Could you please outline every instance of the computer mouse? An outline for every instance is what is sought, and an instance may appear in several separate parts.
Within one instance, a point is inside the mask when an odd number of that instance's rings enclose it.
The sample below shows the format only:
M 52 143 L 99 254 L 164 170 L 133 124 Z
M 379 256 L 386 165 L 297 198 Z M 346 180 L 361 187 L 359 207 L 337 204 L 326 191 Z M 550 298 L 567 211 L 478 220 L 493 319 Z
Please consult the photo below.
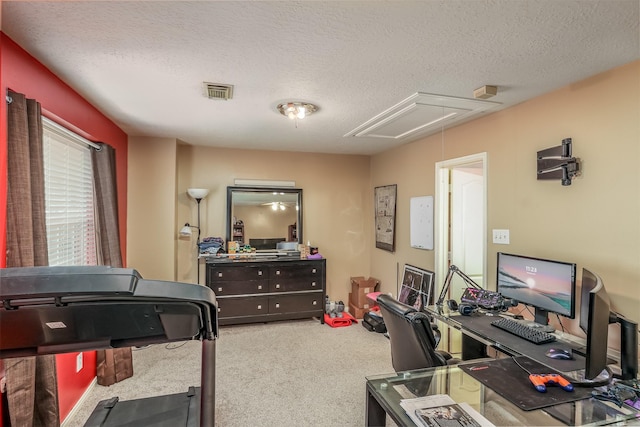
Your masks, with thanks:
M 562 349 L 558 348 L 551 348 L 544 354 L 548 357 L 554 359 L 559 359 L 568 360 L 573 359 L 572 352 L 569 350 Z

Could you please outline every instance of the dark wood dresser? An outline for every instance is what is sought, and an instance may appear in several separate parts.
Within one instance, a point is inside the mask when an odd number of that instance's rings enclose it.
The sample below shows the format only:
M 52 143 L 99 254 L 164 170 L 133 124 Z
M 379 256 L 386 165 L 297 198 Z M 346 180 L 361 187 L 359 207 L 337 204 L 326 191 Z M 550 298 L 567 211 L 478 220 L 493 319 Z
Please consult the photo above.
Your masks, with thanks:
M 323 324 L 326 289 L 326 259 L 313 260 L 284 258 L 264 260 L 250 258 L 233 260 L 216 258 L 207 260 L 206 269 L 206 285 L 214 291 L 218 305 L 218 325 L 225 325 L 318 317 Z

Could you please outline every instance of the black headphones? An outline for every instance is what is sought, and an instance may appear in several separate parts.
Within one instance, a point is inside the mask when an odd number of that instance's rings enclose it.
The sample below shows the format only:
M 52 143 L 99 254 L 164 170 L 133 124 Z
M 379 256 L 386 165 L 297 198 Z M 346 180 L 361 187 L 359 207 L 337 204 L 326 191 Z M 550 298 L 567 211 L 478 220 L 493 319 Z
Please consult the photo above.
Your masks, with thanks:
M 476 306 L 466 303 L 462 303 L 458 305 L 458 311 L 463 315 L 468 316 L 475 312 L 477 308 Z
M 471 304 L 465 303 L 458 304 L 456 300 L 451 299 L 447 301 L 447 303 L 448 308 L 452 311 L 458 311 L 463 315 L 471 315 L 477 308 L 476 306 Z

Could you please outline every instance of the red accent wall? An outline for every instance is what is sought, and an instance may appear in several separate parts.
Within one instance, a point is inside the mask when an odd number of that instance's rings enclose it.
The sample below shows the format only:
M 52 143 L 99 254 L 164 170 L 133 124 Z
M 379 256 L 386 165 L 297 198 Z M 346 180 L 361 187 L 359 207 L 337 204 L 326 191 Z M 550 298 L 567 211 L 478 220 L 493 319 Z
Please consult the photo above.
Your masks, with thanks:
M 122 258 L 126 261 L 127 166 L 128 136 L 108 118 L 32 56 L 0 31 L 0 87 L 4 98 L 8 89 L 25 94 L 29 98 L 35 99 L 41 103 L 43 112 L 47 117 L 64 125 L 71 125 L 83 131 L 83 136 L 90 140 L 104 142 L 115 148 L 116 154 L 116 162 L 120 235 Z M 63 420 L 96 376 L 95 361 L 95 352 L 85 352 L 84 357 L 84 368 L 76 373 L 76 357 L 78 353 L 73 353 L 57 356 L 58 368 L 58 380 L 61 420 Z M 6 210 L 7 184 L 6 180 L 7 166 L 7 105 L 4 99 L 0 103 L 0 252 L 0 267 L 6 267 Z
M 61 421 L 68 415 L 85 391 L 96 375 L 96 351 L 82 352 L 83 363 L 83 367 L 81 371 L 76 374 L 76 370 L 77 356 L 81 353 L 73 353 L 61 354 L 56 356 L 56 361 L 58 377 L 59 399 L 59 406 Z

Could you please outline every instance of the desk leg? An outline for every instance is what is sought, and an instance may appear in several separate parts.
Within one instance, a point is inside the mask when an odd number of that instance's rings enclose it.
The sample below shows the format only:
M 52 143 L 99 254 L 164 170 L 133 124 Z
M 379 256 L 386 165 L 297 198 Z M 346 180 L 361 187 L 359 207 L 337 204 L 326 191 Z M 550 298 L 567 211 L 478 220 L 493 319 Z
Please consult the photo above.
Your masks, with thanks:
M 386 414 L 383 408 L 370 391 L 367 386 L 366 395 L 366 412 L 365 427 L 384 427 L 386 424 Z
M 215 426 L 215 360 L 216 340 L 202 339 L 201 384 L 200 419 L 200 427 Z

